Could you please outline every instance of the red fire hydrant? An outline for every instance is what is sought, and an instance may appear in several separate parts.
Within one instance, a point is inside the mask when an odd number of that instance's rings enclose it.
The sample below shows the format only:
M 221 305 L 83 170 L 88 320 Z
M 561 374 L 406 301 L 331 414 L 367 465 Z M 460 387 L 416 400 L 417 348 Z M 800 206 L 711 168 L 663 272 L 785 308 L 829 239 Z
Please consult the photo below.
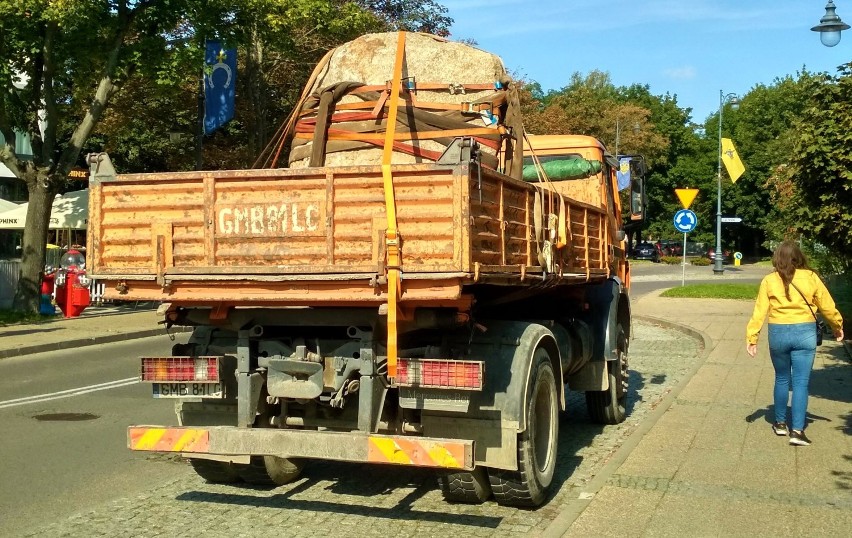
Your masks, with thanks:
M 66 318 L 78 317 L 91 302 L 89 286 L 90 281 L 85 272 L 85 258 L 78 250 L 69 250 L 62 258 L 60 263 L 61 267 L 56 276 L 56 302 Z

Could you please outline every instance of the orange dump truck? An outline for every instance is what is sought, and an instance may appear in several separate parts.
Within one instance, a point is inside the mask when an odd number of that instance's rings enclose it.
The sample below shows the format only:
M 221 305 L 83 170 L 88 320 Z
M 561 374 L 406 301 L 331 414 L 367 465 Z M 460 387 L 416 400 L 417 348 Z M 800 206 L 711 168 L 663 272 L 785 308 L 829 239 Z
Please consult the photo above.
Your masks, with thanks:
M 130 449 L 181 453 L 209 481 L 282 484 L 297 478 L 305 462 L 328 460 L 423 466 L 437 469 L 443 496 L 452 501 L 481 502 L 492 496 L 501 504 L 535 506 L 545 501 L 556 464 L 558 417 L 569 391 L 585 391 L 590 417 L 605 424 L 624 420 L 630 326 L 629 277 L 614 159 L 591 137 L 524 137 L 514 88 L 494 61 L 481 73 L 428 77 L 447 59 L 488 53 L 421 34 L 371 34 L 333 51 L 320 63 L 280 141 L 290 143 L 288 167 L 278 165 L 276 148 L 266 169 L 118 175 L 105 154 L 91 154 L 89 251 L 93 277 L 106 282 L 106 299 L 160 301 L 166 324 L 194 327 L 188 343 L 175 345 L 171 357 L 142 357 L 142 381 L 151 383 L 155 397 L 176 399 L 178 426 L 130 426 L 127 439 Z M 334 63 L 355 57 L 361 45 L 371 51 L 370 69 L 387 56 L 385 71 L 374 74 Z M 489 55 L 473 62 L 478 69 L 495 57 Z M 325 77 L 337 69 L 343 73 L 331 82 Z M 641 177 L 634 177 L 634 190 L 641 190 Z

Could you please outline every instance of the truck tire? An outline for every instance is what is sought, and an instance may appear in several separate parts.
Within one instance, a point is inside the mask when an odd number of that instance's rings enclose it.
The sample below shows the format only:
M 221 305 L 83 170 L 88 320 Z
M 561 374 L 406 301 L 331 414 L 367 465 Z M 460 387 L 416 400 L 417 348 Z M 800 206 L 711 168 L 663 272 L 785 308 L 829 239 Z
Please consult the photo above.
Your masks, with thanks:
M 471 472 L 452 472 L 439 475 L 439 483 L 444 499 L 450 502 L 466 503 L 471 504 L 481 504 L 490 498 L 492 493 L 487 473 L 484 467 L 478 467 Z
M 190 463 L 197 475 L 211 483 L 234 483 L 240 481 L 240 477 L 236 465 L 226 462 L 195 458 L 189 458 Z
M 542 346 L 535 350 L 527 392 L 528 398 L 525 407 L 527 428 L 518 437 L 518 471 L 510 471 L 495 469 L 487 469 L 492 491 L 497 502 L 502 505 L 529 507 L 539 506 L 544 502 L 553 479 L 557 456 L 558 432 L 558 395 L 555 378 L 549 354 Z
M 302 460 L 295 460 L 273 456 L 252 456 L 249 465 L 239 465 L 239 475 L 246 483 L 254 485 L 271 486 L 279 486 L 287 484 L 295 480 L 300 476 L 304 463 Z
M 607 373 L 609 380 L 609 389 L 604 391 L 586 391 L 587 410 L 592 420 L 597 423 L 611 425 L 623 422 L 626 417 L 626 405 L 628 373 L 627 348 L 627 339 L 623 328 L 619 323 L 617 327 L 617 360 L 607 361 Z

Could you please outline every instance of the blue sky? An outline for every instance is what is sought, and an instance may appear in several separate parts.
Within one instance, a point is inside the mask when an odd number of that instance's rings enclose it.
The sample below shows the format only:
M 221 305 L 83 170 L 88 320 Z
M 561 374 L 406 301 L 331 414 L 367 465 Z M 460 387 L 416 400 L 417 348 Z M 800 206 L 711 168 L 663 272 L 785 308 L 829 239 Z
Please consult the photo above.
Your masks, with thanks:
M 702 122 L 719 108 L 719 91 L 743 95 L 757 84 L 770 84 L 777 78 L 792 75 L 806 67 L 808 71 L 836 73 L 836 67 L 852 60 L 852 30 L 847 30 L 837 46 L 830 48 L 821 45 L 818 33 L 809 31 L 825 13 L 825 0 L 450 0 L 440 0 L 454 20 L 451 39 L 474 39 L 480 48 L 501 56 L 508 71 L 539 83 L 545 91 L 565 87 L 574 71 L 586 74 L 595 69 L 609 73 L 614 85 L 647 84 L 654 95 L 676 94 L 679 106 L 693 108 L 692 121 Z M 852 0 L 835 0 L 838 16 L 852 25 Z

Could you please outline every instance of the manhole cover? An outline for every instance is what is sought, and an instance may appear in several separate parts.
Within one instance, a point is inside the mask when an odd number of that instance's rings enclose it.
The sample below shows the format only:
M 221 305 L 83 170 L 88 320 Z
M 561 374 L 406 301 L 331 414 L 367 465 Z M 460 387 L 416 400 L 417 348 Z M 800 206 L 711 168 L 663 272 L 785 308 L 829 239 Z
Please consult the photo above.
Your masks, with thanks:
M 100 416 L 89 413 L 55 413 L 51 414 L 47 414 L 35 415 L 33 418 L 40 421 L 80 421 L 93 420 L 98 418 Z

